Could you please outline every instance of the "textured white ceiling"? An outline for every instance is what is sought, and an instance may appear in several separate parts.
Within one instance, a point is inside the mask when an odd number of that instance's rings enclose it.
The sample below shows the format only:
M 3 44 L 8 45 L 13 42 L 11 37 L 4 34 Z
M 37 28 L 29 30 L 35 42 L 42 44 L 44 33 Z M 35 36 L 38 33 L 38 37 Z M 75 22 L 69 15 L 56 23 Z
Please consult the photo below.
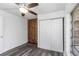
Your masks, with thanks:
M 63 3 L 39 3 L 39 6 L 32 8 L 30 9 L 32 10 L 38 14 L 44 14 L 53 12 L 58 11 L 65 10 L 65 4 Z M 22 17 L 18 8 L 20 7 L 15 4 L 11 3 L 0 3 L 0 9 L 1 9 L 7 12 L 17 15 L 17 16 L 21 16 Z M 25 18 L 30 19 L 31 19 L 38 17 L 29 13 L 27 13 L 25 17 Z
M 53 12 L 58 11 L 65 10 L 65 3 L 39 3 L 39 6 L 34 8 L 33 11 L 35 11 L 39 14 L 44 14 Z

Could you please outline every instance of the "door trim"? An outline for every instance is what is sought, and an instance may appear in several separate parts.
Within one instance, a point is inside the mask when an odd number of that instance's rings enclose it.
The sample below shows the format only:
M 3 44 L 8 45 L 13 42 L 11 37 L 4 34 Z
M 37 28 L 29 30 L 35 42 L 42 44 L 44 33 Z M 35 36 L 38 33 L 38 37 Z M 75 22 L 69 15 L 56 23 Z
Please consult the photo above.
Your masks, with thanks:
M 64 44 L 64 40 L 65 42 L 64 37 L 64 33 L 65 35 L 64 30 L 64 17 L 61 17 L 57 18 L 52 18 L 48 19 L 38 20 L 38 27 L 37 26 L 38 30 L 38 47 L 40 47 L 39 43 L 40 44 L 39 40 L 40 42 L 40 36 L 39 38 L 40 33 L 39 26 L 40 28 L 40 23 L 39 22 L 42 21 L 51 20 L 54 19 L 52 20 L 58 19 L 62 19 L 63 24 L 62 22 L 63 28 L 62 27 L 63 31 L 63 55 L 64 53 L 64 47 L 65 49 Z

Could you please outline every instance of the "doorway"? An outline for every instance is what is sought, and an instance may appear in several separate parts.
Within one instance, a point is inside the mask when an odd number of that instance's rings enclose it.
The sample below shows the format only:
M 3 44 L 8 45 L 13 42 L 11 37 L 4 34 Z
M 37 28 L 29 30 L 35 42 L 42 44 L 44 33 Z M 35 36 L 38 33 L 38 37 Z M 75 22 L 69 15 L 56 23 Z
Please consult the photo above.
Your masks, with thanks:
M 29 19 L 28 22 L 28 43 L 37 44 L 37 19 Z
M 77 4 L 77 5 L 74 9 L 71 14 L 72 16 L 72 51 L 75 56 L 78 56 L 79 54 L 79 4 Z

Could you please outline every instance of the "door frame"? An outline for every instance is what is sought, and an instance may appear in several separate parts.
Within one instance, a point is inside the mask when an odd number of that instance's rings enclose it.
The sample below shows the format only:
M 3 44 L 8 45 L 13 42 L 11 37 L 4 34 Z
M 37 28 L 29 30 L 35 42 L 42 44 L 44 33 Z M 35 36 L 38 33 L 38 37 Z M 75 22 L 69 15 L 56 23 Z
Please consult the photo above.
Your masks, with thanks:
M 78 2 L 76 6 L 75 6 L 71 12 L 71 16 L 72 20 L 71 23 L 72 27 L 71 34 L 72 34 L 71 41 L 72 39 L 71 44 L 71 51 L 74 55 L 73 48 L 75 48 L 74 45 L 74 28 L 73 19 L 73 15 L 72 14 L 79 5 L 79 4 Z M 78 52 L 79 52 L 79 51 L 78 50 Z
M 63 35 L 62 38 L 63 36 L 63 56 L 64 54 L 64 48 L 65 50 L 64 44 L 65 46 L 64 40 L 65 42 L 64 37 L 64 27 L 65 29 L 64 24 L 64 17 L 61 17 L 57 18 L 52 18 L 48 19 L 38 20 L 38 43 L 38 47 L 40 47 L 39 43 L 40 44 L 39 40 L 40 42 L 39 34 L 40 36 L 40 29 L 39 31 L 40 23 L 39 22 L 42 21 L 49 20 L 54 19 L 52 20 L 58 19 L 62 19 L 63 24 L 62 22 L 63 28 L 62 26 L 63 32 L 62 31 Z

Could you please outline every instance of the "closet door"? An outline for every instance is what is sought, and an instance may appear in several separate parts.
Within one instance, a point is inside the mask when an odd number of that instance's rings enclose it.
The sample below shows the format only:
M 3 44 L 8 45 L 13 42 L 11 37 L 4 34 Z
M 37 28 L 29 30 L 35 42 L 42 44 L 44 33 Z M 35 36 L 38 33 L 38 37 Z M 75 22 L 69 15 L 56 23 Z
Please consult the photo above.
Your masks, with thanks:
M 3 46 L 4 48 L 3 43 L 3 19 L 4 18 L 0 17 L 0 54 L 3 53 L 3 49 L 4 51 Z
M 42 48 L 50 50 L 59 52 L 63 52 L 63 20 L 61 19 L 52 19 L 50 20 L 51 19 L 47 20 L 41 21 L 39 23 L 39 47 Z
M 63 19 L 53 19 L 55 20 L 51 20 L 50 25 L 51 23 L 51 44 L 52 42 L 51 46 L 53 51 L 63 52 Z
M 50 34 L 51 33 L 50 29 L 51 30 L 50 26 L 50 22 L 52 21 L 48 20 L 45 20 L 47 21 L 39 21 L 39 47 L 42 48 L 50 50 L 51 48 L 51 43 L 50 45 L 51 41 Z

